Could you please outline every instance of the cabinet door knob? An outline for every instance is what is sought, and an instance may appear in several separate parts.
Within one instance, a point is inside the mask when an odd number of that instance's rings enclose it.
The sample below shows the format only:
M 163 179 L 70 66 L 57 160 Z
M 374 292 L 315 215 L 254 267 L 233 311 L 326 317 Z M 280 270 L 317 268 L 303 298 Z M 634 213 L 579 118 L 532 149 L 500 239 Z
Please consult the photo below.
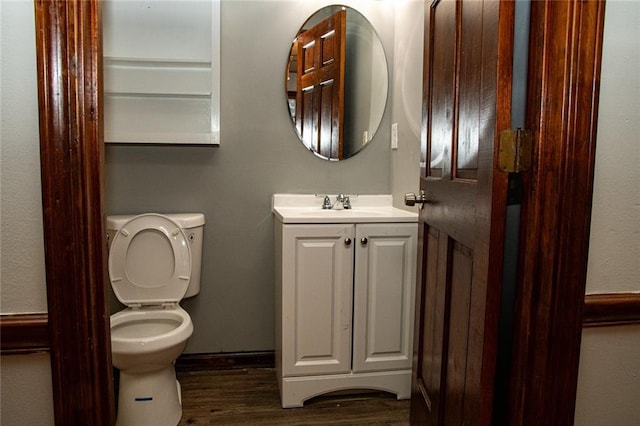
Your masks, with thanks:
M 364 246 L 365 245 L 368 243 L 368 239 L 366 237 L 362 237 L 364 238 L 361 238 L 361 242 Z
M 345 244 L 345 245 L 349 246 L 351 243 L 351 239 L 349 238 L 345 238 L 344 242 Z

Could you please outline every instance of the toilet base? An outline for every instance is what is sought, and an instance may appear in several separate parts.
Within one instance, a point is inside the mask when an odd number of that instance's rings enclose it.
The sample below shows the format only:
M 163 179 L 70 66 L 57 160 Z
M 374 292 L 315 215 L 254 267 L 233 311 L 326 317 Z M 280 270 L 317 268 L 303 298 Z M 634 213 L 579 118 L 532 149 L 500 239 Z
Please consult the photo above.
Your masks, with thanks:
M 119 395 L 116 426 L 174 426 L 178 424 L 182 416 L 181 399 L 179 384 L 176 379 L 174 367 L 172 363 L 169 367 L 155 372 L 138 374 L 120 371 Z

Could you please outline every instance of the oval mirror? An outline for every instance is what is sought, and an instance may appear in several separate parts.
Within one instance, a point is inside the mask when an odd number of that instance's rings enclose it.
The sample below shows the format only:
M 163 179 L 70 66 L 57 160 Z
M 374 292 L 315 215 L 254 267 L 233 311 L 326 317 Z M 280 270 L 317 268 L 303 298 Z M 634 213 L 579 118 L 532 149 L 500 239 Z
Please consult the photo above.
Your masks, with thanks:
M 289 113 L 300 140 L 308 149 L 321 158 L 334 161 L 345 159 L 354 155 L 370 142 L 379 127 L 385 109 L 388 87 L 388 76 L 387 63 L 381 41 L 369 21 L 357 11 L 346 6 L 332 5 L 321 9 L 308 18 L 296 35 L 291 48 L 286 73 L 286 89 Z

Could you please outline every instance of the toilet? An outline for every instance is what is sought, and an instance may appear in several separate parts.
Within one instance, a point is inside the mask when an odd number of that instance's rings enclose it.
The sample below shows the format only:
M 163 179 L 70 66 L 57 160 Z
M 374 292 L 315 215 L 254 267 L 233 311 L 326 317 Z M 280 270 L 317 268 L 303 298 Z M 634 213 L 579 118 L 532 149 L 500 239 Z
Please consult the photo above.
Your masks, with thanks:
M 117 418 L 118 426 L 177 425 L 182 415 L 180 383 L 176 380 L 174 362 L 183 351 L 193 331 L 193 325 L 189 314 L 178 305 L 181 299 L 199 294 L 203 232 L 205 220 L 203 214 L 162 214 L 149 213 L 138 215 L 120 215 L 107 217 L 107 235 L 109 243 L 109 277 L 115 296 L 128 307 L 110 316 L 111 329 L 112 363 L 120 372 Z

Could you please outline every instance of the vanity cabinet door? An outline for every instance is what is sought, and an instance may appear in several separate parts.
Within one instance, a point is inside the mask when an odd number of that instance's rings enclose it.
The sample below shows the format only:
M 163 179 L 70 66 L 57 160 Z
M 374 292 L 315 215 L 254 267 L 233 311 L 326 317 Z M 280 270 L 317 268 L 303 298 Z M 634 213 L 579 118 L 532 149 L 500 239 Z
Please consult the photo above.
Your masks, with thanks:
M 282 244 L 282 369 L 284 377 L 316 374 L 332 374 L 349 372 L 351 367 L 351 340 L 354 225 L 283 225 Z
M 414 299 L 416 272 L 417 227 L 413 224 L 359 224 L 356 228 L 356 251 L 354 281 L 354 327 L 353 372 L 411 369 L 412 361 Z

